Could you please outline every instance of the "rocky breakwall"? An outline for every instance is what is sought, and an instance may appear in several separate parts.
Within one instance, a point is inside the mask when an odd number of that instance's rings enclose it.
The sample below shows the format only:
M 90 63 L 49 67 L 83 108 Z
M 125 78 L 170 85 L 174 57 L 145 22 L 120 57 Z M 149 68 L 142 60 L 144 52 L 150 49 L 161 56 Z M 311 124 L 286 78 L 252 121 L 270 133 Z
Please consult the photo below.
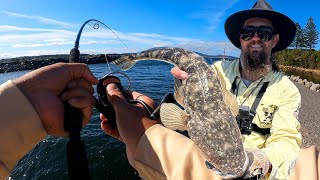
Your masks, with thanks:
M 9 59 L 4 59 L 0 60 L 0 73 L 16 71 L 29 70 L 35 69 L 48 65 L 60 62 L 68 62 L 69 60 L 69 55 L 47 55 L 45 56 L 35 56 L 21 57 Z M 106 57 L 110 62 L 122 56 L 119 54 L 111 54 L 103 55 L 105 54 L 97 55 L 89 55 L 83 54 L 85 55 L 80 55 L 79 62 L 87 64 L 107 63 Z
M 320 93 L 320 84 L 318 84 L 311 82 L 306 79 L 301 79 L 300 76 L 296 76 L 292 75 L 291 76 L 287 76 L 293 81 L 299 83 L 303 85 L 311 90 L 315 91 L 319 93 Z

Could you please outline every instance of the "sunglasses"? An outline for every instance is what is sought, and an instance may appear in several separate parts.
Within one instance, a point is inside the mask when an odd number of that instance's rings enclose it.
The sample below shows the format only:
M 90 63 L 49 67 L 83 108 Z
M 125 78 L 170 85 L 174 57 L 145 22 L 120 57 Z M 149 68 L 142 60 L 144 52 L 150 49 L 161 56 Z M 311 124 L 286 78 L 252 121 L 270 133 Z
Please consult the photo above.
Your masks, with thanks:
M 259 27 L 251 26 L 246 26 L 248 27 L 243 27 L 240 31 L 240 36 L 242 40 L 246 41 L 251 40 L 254 36 L 254 35 L 257 31 L 258 36 L 263 42 L 267 42 L 271 40 L 275 34 L 275 33 L 271 27 L 265 26 L 257 26 Z

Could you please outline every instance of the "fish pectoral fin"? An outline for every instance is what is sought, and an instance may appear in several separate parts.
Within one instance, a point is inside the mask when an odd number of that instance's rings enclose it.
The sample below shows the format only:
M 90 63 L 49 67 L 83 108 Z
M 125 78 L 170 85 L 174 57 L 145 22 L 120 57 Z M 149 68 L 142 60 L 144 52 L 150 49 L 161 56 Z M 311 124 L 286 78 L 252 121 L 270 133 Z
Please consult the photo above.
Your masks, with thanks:
M 225 104 L 229 107 L 233 116 L 236 117 L 239 111 L 239 106 L 237 102 L 236 97 L 229 91 L 225 90 L 223 93 L 224 99 Z
M 160 120 L 163 125 L 168 128 L 174 130 L 178 130 L 182 131 L 187 130 L 187 123 L 189 120 L 189 115 L 182 109 L 177 105 L 173 103 L 164 103 L 161 105 L 160 112 Z

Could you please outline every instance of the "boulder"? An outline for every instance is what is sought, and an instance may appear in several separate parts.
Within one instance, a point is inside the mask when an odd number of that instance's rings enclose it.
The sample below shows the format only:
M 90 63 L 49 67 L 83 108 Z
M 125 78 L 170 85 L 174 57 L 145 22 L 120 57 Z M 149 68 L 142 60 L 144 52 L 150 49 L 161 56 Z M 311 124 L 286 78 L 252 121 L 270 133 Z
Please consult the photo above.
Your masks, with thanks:
M 310 90 L 316 91 L 320 90 L 320 84 L 314 84 L 314 82 L 310 88 Z
M 304 85 L 308 88 L 310 88 L 311 87 L 313 83 L 308 81 L 305 81 Z
M 304 81 L 302 79 L 298 79 L 297 82 L 301 84 L 304 84 Z

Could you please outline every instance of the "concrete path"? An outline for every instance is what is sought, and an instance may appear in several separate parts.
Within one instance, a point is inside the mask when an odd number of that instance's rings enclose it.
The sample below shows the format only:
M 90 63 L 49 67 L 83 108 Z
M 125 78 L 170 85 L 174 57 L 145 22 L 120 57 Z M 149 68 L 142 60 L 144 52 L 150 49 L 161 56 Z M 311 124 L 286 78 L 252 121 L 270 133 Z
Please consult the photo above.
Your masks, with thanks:
M 301 107 L 299 116 L 299 120 L 301 124 L 301 131 L 303 138 L 302 148 L 303 147 L 308 147 L 312 145 L 313 145 L 317 146 L 319 150 L 320 148 L 320 93 L 313 91 L 298 83 L 294 83 L 298 88 L 301 94 Z

